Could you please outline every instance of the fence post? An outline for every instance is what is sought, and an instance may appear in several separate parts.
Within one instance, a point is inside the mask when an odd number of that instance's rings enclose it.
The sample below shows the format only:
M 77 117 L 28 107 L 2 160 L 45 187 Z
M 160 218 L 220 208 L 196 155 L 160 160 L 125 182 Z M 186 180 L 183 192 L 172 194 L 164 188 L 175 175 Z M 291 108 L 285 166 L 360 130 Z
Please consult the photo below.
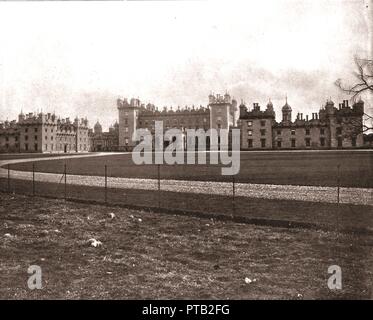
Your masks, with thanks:
M 235 214 L 235 175 L 232 175 L 232 188 L 233 188 L 232 193 L 232 197 L 233 199 L 232 198 L 233 202 L 232 200 L 233 204 L 233 214 Z
M 340 164 L 338 164 L 337 169 L 337 203 L 339 206 L 340 202 Z
M 7 184 L 8 191 L 10 194 L 10 165 L 9 163 L 7 167 L 8 171 L 8 175 Z
M 160 209 L 160 164 L 158 164 L 157 166 L 158 176 L 158 180 L 157 178 L 158 182 L 158 206 Z
M 32 171 L 33 175 L 32 182 L 32 193 L 34 197 L 35 195 L 35 165 L 33 162 L 32 167 Z
M 66 178 L 67 173 L 66 166 L 66 162 L 64 165 L 64 198 L 66 201 L 67 197 L 67 186 L 66 188 L 67 180 L 67 176 Z
M 107 165 L 105 165 L 105 204 L 107 204 Z

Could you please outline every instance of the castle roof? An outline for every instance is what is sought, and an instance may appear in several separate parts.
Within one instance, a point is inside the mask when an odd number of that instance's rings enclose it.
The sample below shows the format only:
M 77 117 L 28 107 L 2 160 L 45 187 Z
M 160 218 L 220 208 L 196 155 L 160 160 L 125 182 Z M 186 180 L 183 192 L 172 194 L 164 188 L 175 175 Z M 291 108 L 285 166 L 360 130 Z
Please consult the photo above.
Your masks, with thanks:
M 287 96 L 286 98 L 286 102 L 284 106 L 282 107 L 282 111 L 292 111 L 292 109 L 290 105 L 289 105 L 287 101 Z

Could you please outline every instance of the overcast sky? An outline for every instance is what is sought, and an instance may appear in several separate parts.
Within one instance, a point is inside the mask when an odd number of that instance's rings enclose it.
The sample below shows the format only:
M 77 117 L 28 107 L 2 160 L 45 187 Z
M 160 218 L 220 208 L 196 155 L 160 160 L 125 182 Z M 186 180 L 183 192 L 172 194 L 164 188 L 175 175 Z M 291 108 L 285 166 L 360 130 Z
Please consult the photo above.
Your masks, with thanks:
M 371 53 L 367 12 L 372 12 L 367 0 L 345 1 L 341 0 L 259 1 L 176 1 L 106 2 L 0 2 L 0 120 L 15 119 L 22 108 L 25 113 L 40 110 L 56 113 L 64 117 L 87 116 L 91 126 L 99 119 L 105 129 L 117 119 L 116 101 L 118 97 L 139 97 L 144 103 L 151 102 L 159 106 L 206 105 L 209 92 L 223 93 L 227 90 L 240 102 L 242 98 L 248 106 L 257 101 L 264 107 L 270 97 L 273 101 L 278 120 L 286 94 L 293 109 L 293 119 L 297 112 L 315 113 L 330 95 L 336 104 L 344 98 L 333 84 L 337 78 L 350 79 L 353 68 L 353 55 L 368 57 Z

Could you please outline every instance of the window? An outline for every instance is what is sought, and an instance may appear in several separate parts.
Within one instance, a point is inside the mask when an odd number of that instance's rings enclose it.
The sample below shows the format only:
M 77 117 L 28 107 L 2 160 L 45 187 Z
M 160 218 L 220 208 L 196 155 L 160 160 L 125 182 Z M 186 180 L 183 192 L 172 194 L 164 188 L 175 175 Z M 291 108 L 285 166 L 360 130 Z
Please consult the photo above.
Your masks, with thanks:
M 25 128 L 25 133 L 29 132 L 28 131 L 28 128 Z
M 125 144 L 127 145 L 129 141 L 127 137 L 125 140 Z
M 282 144 L 282 141 L 277 141 L 277 147 L 280 148 L 281 148 Z
M 265 126 L 266 122 L 265 120 L 261 120 L 260 122 L 261 126 Z
M 54 145 L 52 143 L 51 145 L 51 149 L 53 152 L 54 148 Z
M 35 143 L 34 146 L 35 151 L 39 150 L 38 149 L 38 145 L 39 144 Z
M 295 147 L 296 145 L 296 141 L 297 140 L 293 139 L 291 141 L 291 147 Z
M 260 131 L 262 136 L 264 136 L 266 133 L 266 129 L 261 129 Z
M 15 139 L 16 143 L 18 140 L 18 136 L 16 136 Z
M 38 132 L 38 128 L 34 128 L 34 131 L 37 132 Z
M 125 132 L 128 133 L 128 127 L 125 127 Z
M 25 151 L 28 151 L 28 144 L 26 142 L 25 147 Z
M 325 129 L 324 128 L 320 128 L 320 134 L 323 135 L 325 134 Z
M 338 137 L 338 147 L 342 147 L 342 138 L 340 137 Z
M 291 135 L 295 135 L 295 130 L 291 130 Z
M 45 136 L 45 140 L 48 140 L 48 136 Z
M 266 139 L 261 139 L 261 146 L 263 149 L 266 145 Z
M 356 147 L 356 137 L 352 137 L 351 139 L 351 143 L 353 147 Z
M 5 148 L 8 149 L 9 149 L 9 145 L 10 144 L 6 143 Z
M 320 144 L 321 146 L 325 146 L 325 138 L 320 138 Z
M 252 139 L 248 139 L 248 147 L 251 148 L 253 147 L 253 140 Z
M 277 130 L 277 135 L 281 135 L 281 130 Z
M 248 126 L 252 126 L 252 121 L 248 121 L 247 124 Z
M 6 137 L 5 140 L 8 141 L 9 141 L 9 137 Z
M 37 140 L 39 138 L 36 136 L 34 136 L 34 139 Z
M 45 150 L 48 150 L 48 146 L 49 145 L 45 144 Z
M 248 130 L 248 135 L 251 136 L 252 136 L 252 132 L 254 132 L 252 130 Z
M 337 133 L 337 135 L 341 135 L 342 133 L 342 128 L 340 127 L 338 127 L 336 131 Z
M 306 146 L 309 147 L 310 147 L 311 144 L 310 139 L 311 138 L 307 138 L 305 139 L 306 143 Z
M 46 129 L 45 127 L 45 133 L 49 132 L 48 131 L 47 127 Z
M 53 136 L 51 136 L 51 140 L 53 141 Z
M 26 134 L 25 138 L 26 142 L 28 140 L 28 136 Z
M 306 135 L 310 135 L 310 129 L 308 128 L 306 128 Z

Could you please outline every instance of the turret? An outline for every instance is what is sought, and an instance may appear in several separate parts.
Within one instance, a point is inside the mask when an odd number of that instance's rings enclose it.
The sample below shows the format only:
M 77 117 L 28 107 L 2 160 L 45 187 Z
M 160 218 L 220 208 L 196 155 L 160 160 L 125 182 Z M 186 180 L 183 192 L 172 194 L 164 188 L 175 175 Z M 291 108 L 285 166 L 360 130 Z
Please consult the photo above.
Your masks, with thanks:
M 364 113 L 364 102 L 361 98 L 361 96 L 358 101 L 353 104 L 353 111 L 358 114 L 361 115 L 365 114 Z
M 269 103 L 268 101 L 266 108 L 266 111 L 272 114 L 274 114 L 273 102 L 272 104 L 271 99 L 269 99 Z
M 94 133 L 97 134 L 101 134 L 102 132 L 102 127 L 100 123 L 99 122 L 98 120 L 94 126 Z
M 18 121 L 21 122 L 25 119 L 25 114 L 24 116 L 22 109 L 21 112 L 18 117 Z
M 288 103 L 287 100 L 287 96 L 286 98 L 286 102 L 284 106 L 282 108 L 282 113 L 283 117 L 282 120 L 284 122 L 291 122 L 292 120 L 292 109 Z

